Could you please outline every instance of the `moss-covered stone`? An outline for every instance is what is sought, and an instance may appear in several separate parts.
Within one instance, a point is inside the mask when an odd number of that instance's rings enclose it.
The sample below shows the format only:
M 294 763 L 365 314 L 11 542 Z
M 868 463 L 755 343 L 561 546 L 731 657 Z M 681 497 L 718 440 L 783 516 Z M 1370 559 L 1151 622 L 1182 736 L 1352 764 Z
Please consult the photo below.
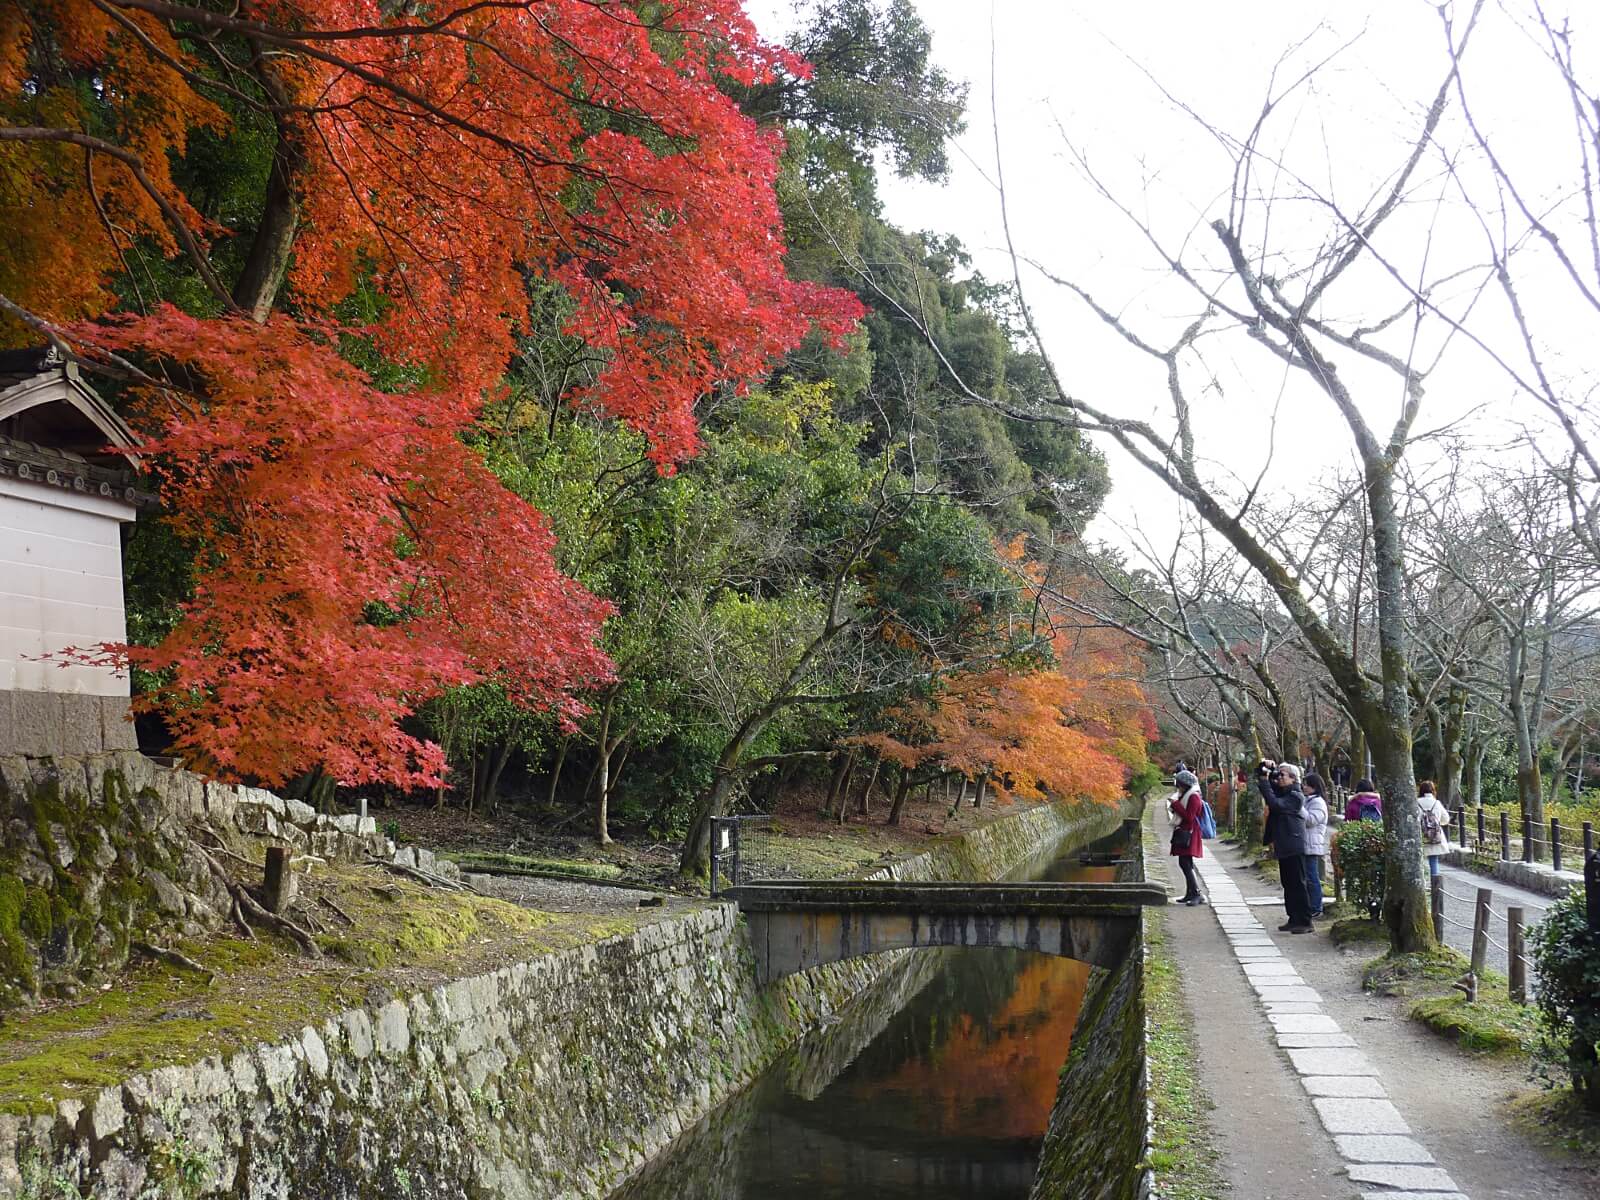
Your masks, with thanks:
M 26 1014 L 0 1032 L 0 1114 L 0 1184 L 0 1196 L 25 1155 L 93 1200 L 147 1193 L 236 1200 L 292 1194 L 379 1200 L 397 1196 L 522 1195 L 603 1196 L 711 1108 L 754 1078 L 777 1054 L 906 961 L 904 953 L 843 962 L 760 989 L 737 913 L 724 903 L 612 916 L 530 913 L 486 898 L 372 883 L 372 874 L 350 870 L 336 901 L 356 922 L 338 935 L 357 948 L 409 937 L 418 957 L 384 970 L 356 969 L 336 959 L 310 963 L 266 942 L 213 937 L 181 946 L 218 976 L 210 988 L 194 973 L 145 964 L 90 1003 Z M 937 878 L 951 862 L 970 862 L 994 876 L 1066 830 L 1093 838 L 1116 813 L 1028 813 L 975 846 L 946 846 L 892 868 L 903 878 Z

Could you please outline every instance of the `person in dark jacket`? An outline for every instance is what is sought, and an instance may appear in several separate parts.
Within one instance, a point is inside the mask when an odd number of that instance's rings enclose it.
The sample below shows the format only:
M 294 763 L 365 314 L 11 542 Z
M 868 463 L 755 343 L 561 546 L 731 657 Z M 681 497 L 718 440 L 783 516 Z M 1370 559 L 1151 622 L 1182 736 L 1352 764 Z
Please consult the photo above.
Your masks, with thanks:
M 1305 877 L 1306 841 L 1304 823 L 1305 797 L 1300 787 L 1300 769 L 1293 764 L 1281 763 L 1269 768 L 1264 764 L 1258 779 L 1258 785 L 1270 815 L 1274 855 L 1278 862 L 1288 920 L 1279 930 L 1297 934 L 1313 932 L 1313 927 Z
M 1186 893 L 1179 902 L 1191 906 L 1206 904 L 1200 891 L 1194 867 L 1194 859 L 1203 855 L 1203 843 L 1200 818 L 1203 804 L 1197 777 L 1189 770 L 1179 770 L 1174 778 L 1179 792 L 1169 801 L 1169 807 L 1180 823 L 1174 833 L 1171 854 L 1177 857 L 1186 881 Z M 1180 837 L 1186 833 L 1188 839 L 1185 844 Z

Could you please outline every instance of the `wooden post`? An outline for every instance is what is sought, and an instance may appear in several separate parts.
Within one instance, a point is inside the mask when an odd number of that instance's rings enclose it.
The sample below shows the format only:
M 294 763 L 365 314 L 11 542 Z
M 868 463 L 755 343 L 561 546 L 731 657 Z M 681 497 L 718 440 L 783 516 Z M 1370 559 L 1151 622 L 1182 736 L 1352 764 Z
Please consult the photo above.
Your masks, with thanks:
M 1430 881 L 1431 887 L 1431 909 L 1435 940 L 1443 945 L 1445 938 L 1444 905 L 1444 897 L 1443 880 L 1441 876 L 1432 876 Z
M 1556 872 L 1561 870 L 1561 834 L 1559 818 L 1553 816 L 1550 821 L 1550 828 L 1552 867 Z
M 1524 938 L 1523 933 L 1523 908 L 1519 906 L 1507 906 L 1508 921 L 1507 940 L 1510 999 L 1519 1004 L 1525 1004 L 1527 1000 L 1526 967 L 1523 957 Z
M 1592 822 L 1582 822 L 1583 848 L 1583 854 L 1585 862 L 1594 851 L 1594 838 Z
M 1535 861 L 1535 849 L 1531 818 L 1525 814 L 1522 818 L 1522 833 L 1523 849 L 1522 860 L 1526 863 L 1531 863 Z
M 1457 840 L 1462 849 L 1466 847 L 1467 839 L 1466 812 L 1464 806 L 1456 810 Z
M 1600 935 L 1600 853 L 1591 852 L 1586 859 L 1584 874 L 1586 901 L 1586 916 L 1589 932 L 1593 935 Z
M 1483 972 L 1486 958 L 1488 937 L 1488 928 L 1491 911 L 1492 889 L 1486 888 L 1478 888 L 1477 896 L 1472 945 L 1470 989 L 1468 995 L 1469 1002 L 1477 999 L 1477 984 Z
M 265 896 L 265 907 L 274 914 L 281 914 L 291 907 L 295 900 L 297 892 L 297 881 L 291 867 L 290 849 L 283 846 L 271 846 L 266 851 L 264 892 Z
M 1486 841 L 1485 818 L 1485 812 L 1480 804 L 1476 811 L 1476 823 L 1477 841 L 1480 846 Z
M 1502 861 L 1510 861 L 1510 847 L 1509 816 L 1504 810 L 1500 812 L 1500 830 L 1501 852 L 1500 857 Z

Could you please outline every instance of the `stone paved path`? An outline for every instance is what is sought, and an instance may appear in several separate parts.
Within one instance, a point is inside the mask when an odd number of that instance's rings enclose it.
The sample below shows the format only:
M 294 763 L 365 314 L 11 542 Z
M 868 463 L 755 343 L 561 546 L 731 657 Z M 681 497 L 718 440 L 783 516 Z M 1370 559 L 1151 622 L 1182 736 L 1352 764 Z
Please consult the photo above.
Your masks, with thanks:
M 1269 936 L 1259 917 L 1276 921 L 1282 909 L 1250 906 L 1227 867 L 1210 855 L 1196 861 L 1213 913 L 1274 1032 L 1274 1041 L 1287 1057 L 1349 1177 L 1354 1193 L 1367 1200 L 1466 1200 L 1465 1194 L 1414 1133 L 1404 1116 L 1390 1100 L 1374 1066 L 1354 1039 L 1326 1012 L 1320 994 L 1304 981 Z

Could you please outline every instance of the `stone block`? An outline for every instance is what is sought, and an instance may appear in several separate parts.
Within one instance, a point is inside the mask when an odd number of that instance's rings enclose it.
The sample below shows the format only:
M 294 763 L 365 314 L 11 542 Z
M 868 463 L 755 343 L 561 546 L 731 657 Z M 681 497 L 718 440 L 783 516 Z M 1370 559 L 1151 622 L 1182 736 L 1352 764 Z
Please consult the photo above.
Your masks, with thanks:
M 290 822 L 303 827 L 313 826 L 318 815 L 310 805 L 291 797 L 285 797 L 281 799 L 285 807 L 285 814 Z
M 1341 1033 L 1340 1027 L 1332 1017 L 1320 1014 L 1285 1014 L 1273 1013 L 1267 1018 L 1278 1034 Z
M 108 751 L 137 751 L 137 733 L 132 719 L 129 699 L 125 697 L 101 697 L 101 721 L 102 727 L 101 746 Z
M 1294 1033 L 1284 1032 L 1278 1035 L 1276 1040 L 1280 1048 L 1289 1049 L 1322 1048 L 1353 1048 L 1358 1045 L 1353 1038 L 1341 1032 Z
M 60 699 L 55 693 L 31 691 L 13 691 L 11 721 L 5 744 L 0 744 L 0 750 L 8 754 L 30 756 L 46 756 L 60 752 L 62 739 L 62 717 Z
M 354 814 L 340 814 L 331 818 L 331 822 L 334 828 L 343 833 L 354 835 L 358 833 L 361 818 Z
M 1440 1168 L 1410 1165 L 1372 1164 L 1353 1164 L 1347 1168 L 1350 1178 L 1359 1183 L 1369 1183 L 1396 1189 L 1404 1189 L 1414 1192 L 1458 1192 L 1456 1185 L 1447 1172 Z M 1391 1195 L 1385 1200 L 1394 1200 Z
M 372 817 L 359 817 L 355 831 L 358 836 L 365 837 L 370 837 L 377 834 L 377 820 Z
M 1266 1012 L 1270 1015 L 1277 1014 L 1321 1014 L 1323 1010 L 1322 1006 L 1316 1003 L 1285 1001 L 1271 1001 L 1264 1004 Z
M 1302 1076 L 1301 1083 L 1312 1097 L 1386 1098 L 1386 1092 L 1380 1080 L 1373 1076 L 1348 1075 L 1340 1076 L 1313 1076 Z
M 1340 1156 L 1349 1161 L 1365 1163 L 1424 1164 L 1431 1165 L 1436 1161 L 1428 1150 L 1412 1138 L 1404 1136 L 1372 1135 L 1336 1135 L 1335 1140 Z
M 1332 1134 L 1410 1134 L 1410 1128 L 1393 1104 L 1388 1099 L 1319 1097 L 1312 1100 L 1325 1128 Z
M 378 1011 L 375 1032 L 375 1045 L 380 1052 L 387 1054 L 404 1054 L 410 1046 L 409 1010 L 403 1001 L 395 1000 L 385 1005 Z
M 1303 1076 L 1342 1075 L 1377 1076 L 1377 1071 L 1363 1053 L 1357 1049 L 1305 1049 L 1287 1051 L 1297 1073 Z
M 1277 962 L 1247 962 L 1243 966 L 1246 975 L 1253 980 L 1257 979 L 1270 980 L 1276 977 L 1291 976 L 1298 976 L 1294 966 L 1286 961 Z
M 1264 1001 L 1278 1000 L 1283 1001 L 1296 1001 L 1321 1004 L 1320 994 L 1310 987 L 1302 984 L 1291 984 L 1277 985 L 1261 984 L 1255 986 L 1258 996 Z

